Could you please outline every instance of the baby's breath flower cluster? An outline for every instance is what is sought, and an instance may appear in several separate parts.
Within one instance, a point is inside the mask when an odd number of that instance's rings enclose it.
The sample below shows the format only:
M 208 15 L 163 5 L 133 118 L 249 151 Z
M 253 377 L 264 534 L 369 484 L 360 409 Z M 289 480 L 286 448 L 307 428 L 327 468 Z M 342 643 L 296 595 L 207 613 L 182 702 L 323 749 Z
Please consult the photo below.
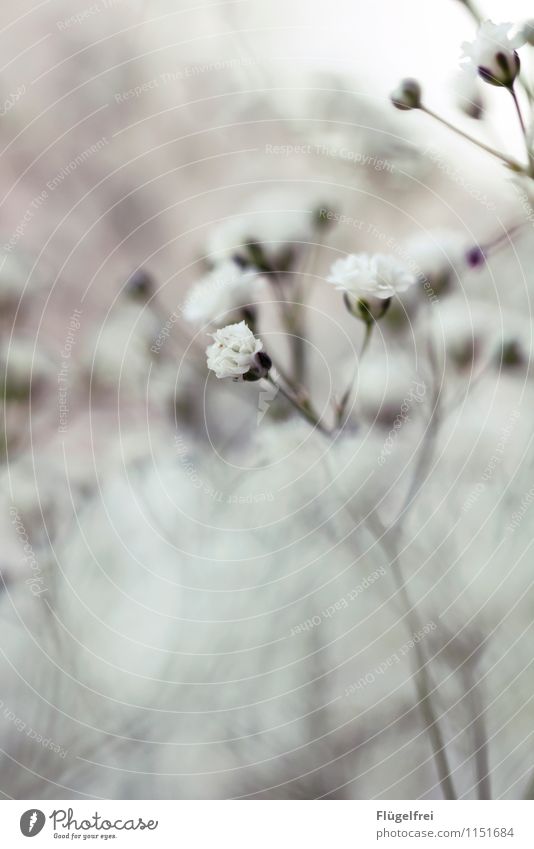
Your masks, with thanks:
M 328 282 L 344 292 L 345 303 L 350 312 L 363 319 L 367 324 L 383 316 L 395 294 L 405 291 L 416 282 L 416 276 L 394 257 L 382 254 L 371 255 L 363 253 L 358 255 L 353 253 L 343 259 L 337 260 L 332 266 Z
M 183 312 L 186 320 L 201 326 L 211 325 L 220 328 L 211 334 L 214 341 L 207 348 L 207 365 L 217 378 L 244 381 L 268 380 L 282 390 L 282 394 L 313 424 L 325 429 L 320 417 L 314 410 L 303 378 L 306 372 L 304 327 L 300 307 L 308 292 L 297 292 L 297 263 L 305 247 L 318 237 L 328 238 L 322 215 L 316 216 L 313 204 L 305 216 L 286 209 L 287 204 L 278 196 L 268 202 L 269 214 L 259 204 L 250 213 L 231 217 L 218 227 L 210 239 L 207 253 L 213 269 L 192 288 Z M 325 280 L 342 293 L 345 306 L 351 315 L 363 322 L 365 329 L 360 359 L 367 350 L 375 324 L 385 317 L 395 299 L 409 303 L 411 296 L 402 300 L 409 289 L 433 299 L 449 290 L 460 271 L 481 266 L 503 238 L 498 237 L 482 245 L 465 245 L 456 233 L 441 228 L 408 238 L 404 247 L 394 254 L 353 252 L 336 260 L 331 266 Z M 528 161 L 525 165 L 471 137 L 432 111 L 425 103 L 421 83 L 412 77 L 402 80 L 391 96 L 392 105 L 402 112 L 417 110 L 432 117 L 505 163 L 510 169 L 527 177 L 534 176 L 530 136 L 527 132 L 515 87 L 521 67 L 517 49 L 533 40 L 530 22 L 521 27 L 483 20 L 474 39 L 463 44 L 462 83 L 464 89 L 462 110 L 471 117 L 482 121 L 484 109 L 478 88 L 478 79 L 511 92 L 525 140 Z M 262 286 L 270 283 L 281 309 L 281 316 L 293 350 L 293 372 L 273 365 L 272 352 L 266 353 L 258 332 Z M 350 384 L 339 400 L 332 399 L 335 414 L 334 431 L 343 425 L 352 388 Z
M 436 119 L 448 128 L 506 164 L 512 171 L 534 177 L 534 159 L 531 140 L 516 89 L 518 82 L 525 91 L 529 105 L 534 101 L 532 91 L 521 75 L 521 62 L 517 49 L 534 42 L 532 22 L 528 21 L 522 26 L 515 26 L 511 23 L 496 24 L 490 20 L 480 21 L 475 38 L 462 44 L 462 67 L 465 73 L 462 82 L 463 91 L 460 98 L 460 109 L 472 118 L 481 119 L 484 114 L 484 104 L 474 83 L 476 74 L 486 83 L 505 89 L 511 94 L 525 143 L 527 158 L 526 166 L 496 149 L 470 136 L 434 112 L 424 103 L 421 84 L 418 80 L 407 78 L 401 81 L 390 97 L 392 104 L 398 109 L 405 111 L 417 109 Z M 465 6 L 477 17 L 470 3 L 466 1 Z
M 248 314 L 249 320 L 254 311 L 254 304 L 261 292 L 262 280 L 256 268 L 245 268 L 233 260 L 224 260 L 198 282 L 191 291 L 184 307 L 183 314 L 186 320 L 200 326 L 219 322 L 229 314 L 241 312 Z
M 206 350 L 208 368 L 213 371 L 218 379 L 228 378 L 254 381 L 266 376 L 271 366 L 270 358 L 262 351 L 263 345 L 262 341 L 256 338 L 245 322 L 245 320 L 218 330 L 211 337 L 215 340 Z
M 344 302 L 350 313 L 365 323 L 366 333 L 361 355 L 367 347 L 374 324 L 384 316 L 393 298 L 399 293 L 406 292 L 419 278 L 394 256 L 362 253 L 349 255 L 336 261 L 332 266 L 327 281 L 343 293 Z M 244 318 L 239 322 L 223 326 L 211 335 L 214 341 L 206 349 L 208 369 L 219 379 L 230 378 L 235 381 L 254 382 L 263 379 L 275 382 L 271 373 L 272 359 L 263 349 L 263 342 L 255 334 Z M 234 261 L 228 261 L 195 286 L 186 305 L 185 313 L 188 318 L 210 324 L 224 313 L 223 305 L 229 308 L 242 302 L 242 293 L 246 292 L 248 298 L 253 292 L 253 285 L 257 278 L 256 271 L 240 267 Z M 285 373 L 283 379 L 284 387 L 279 381 L 277 385 L 285 397 L 308 421 L 321 430 L 326 430 L 311 404 L 308 392 L 299 382 L 296 376 Z M 350 395 L 350 385 L 337 406 L 336 422 L 339 427 L 343 422 L 345 411 Z M 220 290 L 211 288 L 222 271 L 226 284 L 221 297 Z M 247 301 L 247 313 L 256 318 L 256 305 Z

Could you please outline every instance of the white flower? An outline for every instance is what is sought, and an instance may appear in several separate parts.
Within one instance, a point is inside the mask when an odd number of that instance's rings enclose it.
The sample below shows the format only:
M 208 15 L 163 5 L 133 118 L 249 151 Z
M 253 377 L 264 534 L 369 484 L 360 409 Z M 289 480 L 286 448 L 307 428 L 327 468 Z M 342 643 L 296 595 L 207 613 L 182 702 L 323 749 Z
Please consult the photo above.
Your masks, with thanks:
M 370 255 L 363 253 L 358 255 L 352 254 L 343 259 L 337 260 L 331 268 L 331 272 L 327 280 L 356 299 L 376 298 L 382 300 L 391 298 L 397 293 L 405 291 L 416 282 L 416 276 L 411 273 L 395 258 L 387 255 L 379 254 Z
M 265 355 L 258 357 L 263 347 L 262 341 L 256 338 L 244 320 L 239 323 L 229 325 L 216 331 L 212 336 L 214 343 L 207 347 L 206 351 L 208 368 L 213 371 L 218 379 L 230 377 L 236 379 L 251 371 L 255 372 L 267 364 L 262 361 L 268 359 Z
M 464 42 L 462 46 L 464 58 L 471 61 L 473 65 L 484 80 L 495 85 L 511 86 L 519 71 L 520 63 L 515 49 L 525 44 L 525 35 L 520 32 L 513 36 L 508 35 L 513 26 L 510 22 L 497 25 L 490 21 L 485 21 L 479 28 L 476 39 L 472 42 Z
M 214 270 L 203 277 L 192 289 L 184 306 L 183 315 L 187 321 L 198 324 L 203 324 L 215 321 L 229 311 L 241 308 L 250 307 L 255 298 L 259 295 L 261 286 L 257 270 L 253 269 L 244 269 L 235 262 L 227 260 L 218 265 Z

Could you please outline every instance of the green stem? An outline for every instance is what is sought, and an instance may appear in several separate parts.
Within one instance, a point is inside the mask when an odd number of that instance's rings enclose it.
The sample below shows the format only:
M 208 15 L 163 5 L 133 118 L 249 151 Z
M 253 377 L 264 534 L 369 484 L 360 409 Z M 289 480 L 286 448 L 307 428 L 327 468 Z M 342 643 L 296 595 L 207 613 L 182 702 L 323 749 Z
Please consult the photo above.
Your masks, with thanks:
M 371 340 L 372 334 L 374 327 L 374 321 L 366 322 L 366 328 L 364 338 L 360 352 L 359 357 L 360 364 L 367 350 Z
M 484 18 L 478 8 L 472 0 L 460 0 L 467 9 L 478 24 L 480 24 L 483 22 Z
M 525 169 L 517 162 L 509 158 L 497 150 L 476 139 L 454 125 L 422 104 L 421 111 L 433 118 L 446 127 L 464 139 L 475 145 L 486 152 L 502 161 L 513 170 L 519 173 L 525 173 Z

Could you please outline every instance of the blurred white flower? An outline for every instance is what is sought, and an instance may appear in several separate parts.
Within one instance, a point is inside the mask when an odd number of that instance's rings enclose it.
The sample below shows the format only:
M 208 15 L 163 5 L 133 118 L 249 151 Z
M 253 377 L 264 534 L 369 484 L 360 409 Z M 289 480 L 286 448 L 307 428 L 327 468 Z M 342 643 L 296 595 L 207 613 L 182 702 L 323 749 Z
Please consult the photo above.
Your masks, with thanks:
M 249 372 L 254 372 L 265 363 L 258 357 L 263 347 L 262 341 L 256 338 L 244 320 L 235 324 L 229 325 L 216 331 L 212 336 L 214 343 L 207 347 L 206 351 L 208 368 L 213 371 L 218 379 L 227 378 L 239 379 Z
M 458 232 L 448 229 L 436 228 L 424 233 L 419 233 L 409 239 L 406 245 L 406 253 L 419 271 L 421 276 L 435 286 L 441 288 L 448 284 L 457 267 L 463 260 L 465 253 L 465 241 Z
M 107 316 L 98 333 L 82 342 L 80 346 L 80 364 L 83 371 L 90 380 L 93 390 L 116 391 L 120 387 L 132 397 L 145 396 L 151 358 L 150 347 L 162 328 L 159 318 L 140 301 L 125 299 Z M 74 371 L 78 365 L 77 356 L 72 363 Z
M 482 23 L 473 42 L 466 42 L 462 44 L 463 58 L 470 60 L 480 75 L 485 81 L 495 85 L 510 86 L 519 72 L 520 62 L 515 49 L 525 44 L 525 35 L 520 32 L 511 37 L 509 33 L 514 24 L 509 23 L 495 24 L 489 20 Z
M 35 391 L 54 375 L 52 363 L 46 355 L 34 345 L 33 341 L 19 339 L 4 345 L 0 351 L 0 374 L 4 387 L 6 400 L 19 400 L 28 396 L 31 390 Z
M 462 66 L 460 71 L 455 76 L 453 85 L 456 103 L 459 109 L 469 117 L 478 120 L 483 117 L 485 105 L 481 89 L 480 81 L 476 70 L 473 65 L 468 64 Z
M 439 304 L 439 312 L 435 313 L 438 318 L 435 327 L 435 340 L 438 356 L 443 365 L 453 369 L 468 370 L 474 368 L 477 362 L 486 361 L 495 344 L 497 327 L 501 319 L 494 309 L 483 301 L 473 300 L 466 301 L 465 296 L 460 294 L 452 296 Z
M 310 242 L 315 242 L 317 225 L 321 223 L 317 216 L 318 209 L 327 205 L 323 197 L 301 192 L 297 196 L 291 191 L 271 191 L 257 194 L 244 214 L 227 219 L 212 231 L 209 236 L 206 251 L 209 260 L 214 264 L 231 259 L 269 271 L 286 271 L 291 268 Z
M 415 418 L 426 393 L 426 389 L 422 382 L 415 380 L 409 358 L 401 355 L 393 357 L 384 356 L 377 352 L 375 356 L 363 359 L 358 372 L 356 403 L 356 414 L 364 417 L 373 424 L 390 427 L 398 416 L 400 421 L 399 429 Z
M 242 308 L 253 308 L 253 302 L 260 292 L 261 288 L 261 280 L 256 269 L 244 268 L 234 261 L 227 260 L 216 266 L 214 270 L 203 277 L 191 290 L 184 306 L 183 315 L 186 320 L 199 325 L 215 321 L 223 317 L 225 313 Z
M 378 254 L 371 255 L 363 253 L 349 255 L 343 259 L 337 260 L 331 267 L 330 276 L 326 279 L 338 289 L 343 290 L 356 299 L 367 298 L 389 299 L 399 292 L 403 292 L 416 282 L 416 276 L 394 257 L 388 255 Z

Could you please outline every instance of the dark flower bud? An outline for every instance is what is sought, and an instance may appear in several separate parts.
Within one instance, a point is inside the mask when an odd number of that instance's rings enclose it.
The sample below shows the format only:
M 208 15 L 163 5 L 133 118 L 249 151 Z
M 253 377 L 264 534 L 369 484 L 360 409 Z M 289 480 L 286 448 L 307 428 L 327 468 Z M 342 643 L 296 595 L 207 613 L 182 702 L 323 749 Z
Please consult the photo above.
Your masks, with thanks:
M 418 81 L 412 78 L 406 78 L 400 82 L 399 86 L 391 93 L 390 98 L 393 105 L 398 109 L 404 111 L 421 108 L 422 102 L 421 103 L 422 90 Z
M 272 366 L 271 358 L 264 352 L 260 351 L 255 355 L 253 364 L 248 372 L 243 375 L 243 381 L 254 382 L 266 377 Z
M 139 269 L 131 275 L 126 284 L 124 292 L 129 297 L 136 300 L 146 301 L 154 294 L 154 281 L 152 275 L 144 269 Z
M 480 246 L 474 246 L 466 252 L 465 259 L 467 263 L 470 268 L 476 268 L 480 267 L 485 264 L 486 258 L 485 254 L 483 250 Z

